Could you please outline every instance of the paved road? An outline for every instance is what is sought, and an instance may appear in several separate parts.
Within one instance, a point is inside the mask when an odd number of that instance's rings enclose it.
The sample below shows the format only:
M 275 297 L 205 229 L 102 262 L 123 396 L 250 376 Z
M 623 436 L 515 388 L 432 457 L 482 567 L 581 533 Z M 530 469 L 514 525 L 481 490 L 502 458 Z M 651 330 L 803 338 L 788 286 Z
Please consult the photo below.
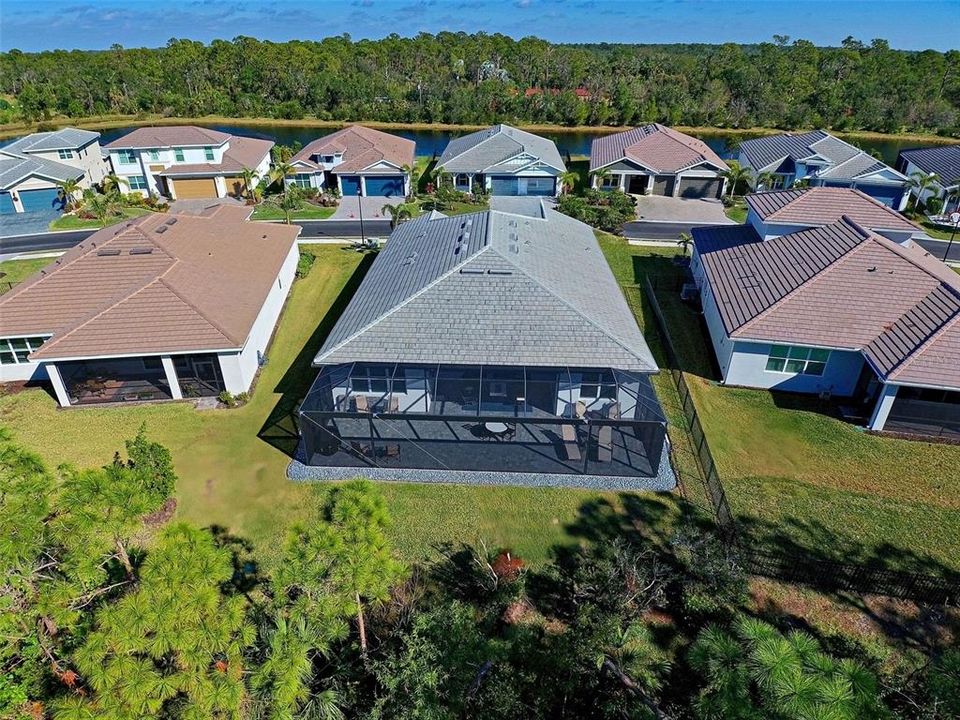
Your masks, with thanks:
M 937 240 L 918 240 L 916 242 L 935 257 L 939 259 L 943 260 L 948 247 L 948 242 Z M 956 263 L 960 263 L 960 232 L 953 243 L 949 253 L 948 261 Z
M 691 228 L 711 224 L 702 222 L 692 223 L 681 223 L 647 221 L 643 222 L 630 222 L 623 225 L 623 235 L 630 239 L 635 239 L 675 241 L 679 238 L 679 234 L 683 232 L 690 233 Z
M 41 233 L 11 237 L 0 237 L 0 255 L 19 253 L 64 250 L 72 247 L 93 234 L 94 230 L 78 230 L 72 231 L 49 233 Z
M 300 238 L 357 238 L 361 237 L 360 228 L 361 223 L 357 220 L 329 220 L 304 220 L 294 222 L 303 228 Z M 364 220 L 363 225 L 364 235 L 368 237 L 388 237 L 391 231 L 390 220 L 378 219 Z

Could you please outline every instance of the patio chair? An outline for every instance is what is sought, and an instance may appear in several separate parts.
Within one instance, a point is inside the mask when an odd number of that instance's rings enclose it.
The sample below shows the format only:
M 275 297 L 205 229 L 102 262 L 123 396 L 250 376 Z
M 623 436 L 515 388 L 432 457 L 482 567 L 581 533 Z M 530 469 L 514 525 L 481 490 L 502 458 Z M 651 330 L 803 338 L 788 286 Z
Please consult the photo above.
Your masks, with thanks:
M 386 412 L 389 413 L 399 413 L 399 398 L 395 396 L 391 396 L 389 400 Z
M 612 426 L 600 426 L 598 433 L 598 451 L 597 456 L 599 462 L 612 462 Z
M 369 405 L 367 396 L 363 395 L 353 395 L 355 412 L 363 412 L 365 413 L 370 411 Z
M 604 416 L 611 419 L 621 419 L 621 413 L 620 406 L 618 401 L 613 401 L 604 406 Z
M 568 460 L 580 460 L 581 456 L 579 446 L 577 440 L 577 435 L 576 428 L 572 425 L 562 425 L 561 428 L 564 450 Z

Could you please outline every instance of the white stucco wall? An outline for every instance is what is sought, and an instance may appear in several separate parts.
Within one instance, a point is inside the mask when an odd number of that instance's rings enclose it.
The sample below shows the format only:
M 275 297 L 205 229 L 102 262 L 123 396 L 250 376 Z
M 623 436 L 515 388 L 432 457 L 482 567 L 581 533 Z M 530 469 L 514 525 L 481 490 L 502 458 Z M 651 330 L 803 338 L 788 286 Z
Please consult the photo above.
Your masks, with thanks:
M 725 381 L 729 369 L 734 348 L 734 343 L 727 335 L 714 297 L 709 285 L 704 283 L 701 287 L 701 301 L 705 319 L 716 358 L 721 371 L 721 376 Z
M 817 394 L 828 391 L 835 396 L 848 396 L 853 392 L 864 363 L 860 351 L 832 350 L 823 375 L 819 376 L 766 371 L 766 365 L 772 343 L 750 342 L 736 340 L 724 376 L 725 384 L 786 391 Z
M 284 262 L 268 296 L 261 309 L 241 352 L 237 353 L 223 353 L 219 354 L 221 370 L 226 390 L 235 394 L 249 390 L 259 368 L 258 353 L 266 354 L 268 344 L 294 280 L 299 254 L 298 245 L 294 243 Z
M 0 383 L 6 382 L 25 381 L 39 381 L 47 379 L 47 373 L 45 367 L 42 363 L 34 362 L 24 362 L 26 363 L 8 364 L 0 365 Z

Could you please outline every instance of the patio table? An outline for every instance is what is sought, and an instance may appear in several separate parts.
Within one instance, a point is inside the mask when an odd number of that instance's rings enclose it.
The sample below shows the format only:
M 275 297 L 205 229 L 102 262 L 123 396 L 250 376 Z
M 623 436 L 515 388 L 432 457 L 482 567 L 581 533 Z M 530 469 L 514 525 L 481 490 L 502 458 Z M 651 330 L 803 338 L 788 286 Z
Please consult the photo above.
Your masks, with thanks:
M 509 429 L 507 424 L 500 422 L 488 422 L 484 424 L 487 431 L 491 433 L 496 435 L 500 435 L 506 433 Z

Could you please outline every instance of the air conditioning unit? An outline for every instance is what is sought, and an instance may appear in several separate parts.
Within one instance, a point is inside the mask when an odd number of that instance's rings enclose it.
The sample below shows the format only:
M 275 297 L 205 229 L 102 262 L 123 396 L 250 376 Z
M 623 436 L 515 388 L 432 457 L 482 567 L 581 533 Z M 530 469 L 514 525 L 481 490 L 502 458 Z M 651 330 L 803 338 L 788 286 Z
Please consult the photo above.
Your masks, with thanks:
M 681 300 L 688 301 L 698 298 L 699 292 L 695 283 L 684 283 L 681 290 Z

